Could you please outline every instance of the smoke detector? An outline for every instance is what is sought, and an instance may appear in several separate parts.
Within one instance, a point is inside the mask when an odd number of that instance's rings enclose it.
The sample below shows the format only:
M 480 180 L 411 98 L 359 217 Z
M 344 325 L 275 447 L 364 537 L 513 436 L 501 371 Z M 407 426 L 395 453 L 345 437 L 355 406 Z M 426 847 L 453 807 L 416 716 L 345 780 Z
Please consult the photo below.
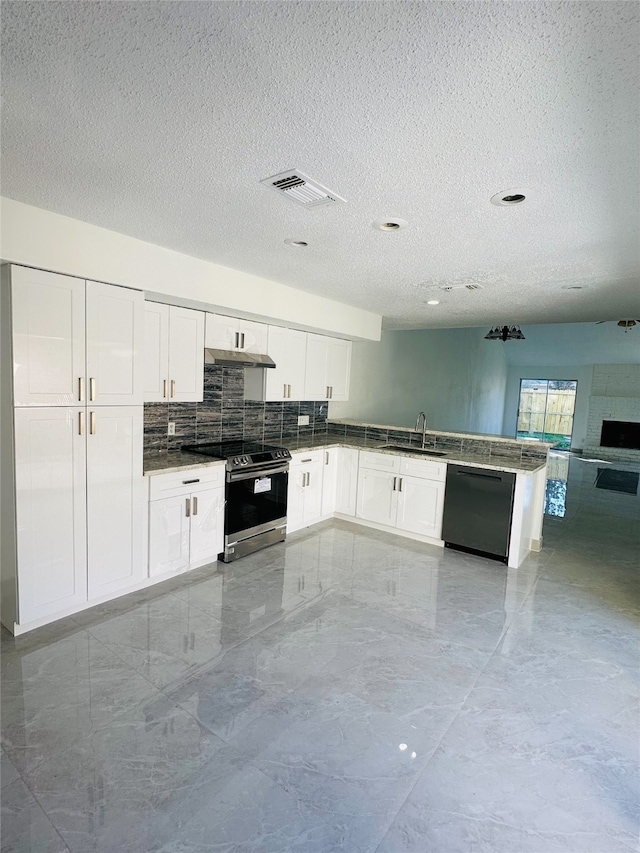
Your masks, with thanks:
M 446 292 L 450 292 L 456 290 L 463 290 L 474 291 L 478 290 L 483 289 L 482 285 L 475 283 L 468 284 L 460 284 L 444 285 L 440 285 L 438 288 Z
M 277 191 L 296 203 L 306 207 L 314 207 L 326 204 L 346 203 L 345 199 L 325 187 L 317 181 L 308 177 L 299 170 L 293 169 L 261 180 L 260 183 Z

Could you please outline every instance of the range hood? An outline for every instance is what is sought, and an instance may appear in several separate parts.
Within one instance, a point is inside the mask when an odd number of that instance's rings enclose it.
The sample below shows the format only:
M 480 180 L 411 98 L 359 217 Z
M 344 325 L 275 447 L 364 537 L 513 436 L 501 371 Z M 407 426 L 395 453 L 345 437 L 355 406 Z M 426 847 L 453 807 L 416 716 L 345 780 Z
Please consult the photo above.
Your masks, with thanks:
M 275 362 L 267 354 L 254 353 L 231 350 L 225 350 L 209 348 L 204 348 L 205 356 L 204 363 L 226 366 L 270 368 L 276 368 Z

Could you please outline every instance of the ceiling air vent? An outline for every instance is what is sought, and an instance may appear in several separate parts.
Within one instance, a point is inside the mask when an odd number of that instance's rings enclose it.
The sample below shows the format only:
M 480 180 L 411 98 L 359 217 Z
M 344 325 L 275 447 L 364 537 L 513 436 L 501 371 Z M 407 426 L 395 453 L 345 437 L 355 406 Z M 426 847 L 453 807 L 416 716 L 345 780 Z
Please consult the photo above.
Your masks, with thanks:
M 469 284 L 464 284 L 442 285 L 440 287 L 441 290 L 448 292 L 455 290 L 460 290 L 464 289 L 470 291 L 474 291 L 478 290 L 483 289 L 482 285 L 474 283 Z
M 309 178 L 297 169 L 293 169 L 259 181 L 261 183 L 282 193 L 291 200 L 306 207 L 312 207 L 332 203 L 346 203 L 346 200 L 314 180 Z

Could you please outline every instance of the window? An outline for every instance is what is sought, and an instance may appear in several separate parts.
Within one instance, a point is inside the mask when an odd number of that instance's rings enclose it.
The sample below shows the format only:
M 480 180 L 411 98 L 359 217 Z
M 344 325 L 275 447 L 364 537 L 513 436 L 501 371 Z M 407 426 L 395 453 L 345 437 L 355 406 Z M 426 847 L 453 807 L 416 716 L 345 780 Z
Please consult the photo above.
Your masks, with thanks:
M 572 380 L 528 379 L 521 379 L 516 438 L 552 442 L 557 449 L 570 449 L 577 388 L 577 381 Z

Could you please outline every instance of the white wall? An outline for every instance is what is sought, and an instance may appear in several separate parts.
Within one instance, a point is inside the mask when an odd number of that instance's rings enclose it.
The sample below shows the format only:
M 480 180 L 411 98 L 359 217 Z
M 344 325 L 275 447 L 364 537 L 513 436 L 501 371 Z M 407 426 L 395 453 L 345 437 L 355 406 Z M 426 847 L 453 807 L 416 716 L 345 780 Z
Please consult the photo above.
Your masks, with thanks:
M 74 219 L 4 198 L 0 201 L 1 219 L 1 256 L 3 260 L 100 281 L 128 286 L 182 300 L 185 305 L 191 304 L 251 318 L 277 321 L 291 327 L 323 332 L 348 338 L 380 340 L 381 316 L 252 275 L 179 253 Z
M 381 343 L 357 342 L 353 345 L 350 400 L 345 403 L 329 403 L 329 417 L 346 418 L 393 425 L 412 426 L 420 409 L 426 412 L 429 426 L 434 429 L 500 434 L 502 426 L 506 372 L 504 348 L 501 343 L 484 341 L 485 329 L 455 329 L 451 330 L 383 331 Z
M 534 365 L 532 366 L 508 366 L 504 412 L 503 433 L 515 438 L 516 430 L 520 383 L 520 379 L 551 379 L 574 380 L 578 381 L 574 419 L 574 427 L 572 437 L 572 449 L 583 449 L 585 445 L 592 381 L 593 365 L 570 366 L 554 365 Z

